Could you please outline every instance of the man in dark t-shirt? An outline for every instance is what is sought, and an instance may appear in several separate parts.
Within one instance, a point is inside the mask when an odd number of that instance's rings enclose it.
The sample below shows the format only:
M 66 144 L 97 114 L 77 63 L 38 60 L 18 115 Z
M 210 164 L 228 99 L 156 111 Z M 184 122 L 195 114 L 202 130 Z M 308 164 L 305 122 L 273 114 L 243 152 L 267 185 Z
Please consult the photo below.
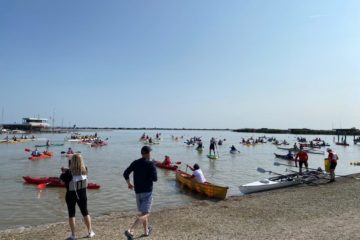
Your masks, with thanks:
M 151 157 L 151 148 L 145 145 L 141 150 L 142 158 L 139 159 L 132 162 L 129 167 L 125 170 L 123 175 L 127 183 L 130 190 L 135 189 L 137 206 L 140 213 L 136 220 L 130 229 L 126 230 L 125 234 L 129 239 L 133 239 L 134 235 L 134 230 L 138 224 L 142 223 L 145 231 L 145 236 L 150 236 L 152 228 L 148 224 L 148 220 L 151 212 L 152 200 L 153 182 L 157 182 L 157 172 L 155 167 L 152 161 L 150 161 Z M 134 184 L 131 183 L 130 179 L 130 175 L 133 171 L 133 178 Z

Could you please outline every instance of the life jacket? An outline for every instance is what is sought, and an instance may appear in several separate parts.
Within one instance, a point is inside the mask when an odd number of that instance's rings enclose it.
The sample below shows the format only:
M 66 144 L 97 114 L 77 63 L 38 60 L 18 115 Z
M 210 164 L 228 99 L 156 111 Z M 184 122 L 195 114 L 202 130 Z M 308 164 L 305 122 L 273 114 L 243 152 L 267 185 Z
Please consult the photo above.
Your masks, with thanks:
M 69 191 L 77 191 L 82 189 L 86 189 L 88 184 L 87 177 L 86 175 L 79 175 L 77 176 L 73 176 L 72 180 L 69 183 Z
M 332 152 L 329 154 L 329 160 L 333 162 L 337 162 L 335 161 L 339 160 L 339 158 L 337 154 L 338 153 Z

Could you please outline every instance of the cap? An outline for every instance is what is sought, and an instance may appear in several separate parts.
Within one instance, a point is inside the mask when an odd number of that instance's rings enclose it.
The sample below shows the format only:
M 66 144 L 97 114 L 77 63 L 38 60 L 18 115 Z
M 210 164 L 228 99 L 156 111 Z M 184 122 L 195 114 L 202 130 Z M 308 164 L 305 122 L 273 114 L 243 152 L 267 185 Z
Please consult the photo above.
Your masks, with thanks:
M 147 154 L 151 152 L 153 150 L 148 146 L 144 146 L 143 148 L 142 146 L 141 153 L 143 154 Z
M 327 148 L 327 152 L 329 152 L 333 150 L 331 148 Z

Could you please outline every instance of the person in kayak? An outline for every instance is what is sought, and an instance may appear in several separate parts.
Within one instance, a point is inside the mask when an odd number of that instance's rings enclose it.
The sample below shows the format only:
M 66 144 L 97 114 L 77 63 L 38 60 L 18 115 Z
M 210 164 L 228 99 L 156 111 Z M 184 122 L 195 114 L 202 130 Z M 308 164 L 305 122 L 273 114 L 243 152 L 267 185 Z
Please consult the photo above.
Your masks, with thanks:
M 170 166 L 172 163 L 172 162 L 169 156 L 165 156 L 165 158 L 162 164 L 166 166 Z
M 335 153 L 332 149 L 328 148 L 327 150 L 328 154 L 328 158 L 330 161 L 330 181 L 328 182 L 335 182 L 335 169 L 337 165 L 337 160 L 339 159 L 337 153 Z
M 303 149 L 303 147 L 300 147 L 300 151 L 296 154 L 295 159 L 295 165 L 297 168 L 297 163 L 299 160 L 299 172 L 301 175 L 302 171 L 302 167 L 304 164 L 307 171 L 308 169 L 308 155 Z
M 193 172 L 193 173 L 191 177 L 195 179 L 198 183 L 205 183 L 207 182 L 205 178 L 203 173 L 198 164 L 194 164 L 193 167 L 192 167 L 188 165 L 186 166 L 189 167 Z
M 69 161 L 69 169 L 61 168 L 62 173 L 59 178 L 65 183 L 66 190 L 67 190 L 65 198 L 68 210 L 69 219 L 69 223 L 71 231 L 71 235 L 68 239 L 72 240 L 76 239 L 75 234 L 75 220 L 76 204 L 78 205 L 83 216 L 84 222 L 87 228 L 88 232 L 87 238 L 91 238 L 96 235 L 92 229 L 91 218 L 88 212 L 87 205 L 87 177 L 88 171 L 80 154 L 75 154 Z
M 294 158 L 294 157 L 291 150 L 289 150 L 288 155 L 287 153 L 286 157 L 288 160 L 293 160 Z
M 142 224 L 144 228 L 144 236 L 150 236 L 152 229 L 148 224 L 153 200 L 152 194 L 153 190 L 153 182 L 157 182 L 157 172 L 155 167 L 151 160 L 151 153 L 152 149 L 148 146 L 144 146 L 141 150 L 141 158 L 132 162 L 128 168 L 124 171 L 123 176 L 127 183 L 130 190 L 135 190 L 137 207 L 140 213 L 133 224 L 125 233 L 128 239 L 134 239 L 134 231 L 136 227 L 140 224 Z M 129 177 L 132 172 L 133 176 L 134 186 L 130 181 Z
M 238 150 L 236 148 L 233 144 L 230 148 L 230 151 L 234 152 Z
M 74 154 L 74 153 L 71 147 L 69 147 L 67 153 L 68 154 Z
M 40 156 L 41 154 L 36 147 L 34 151 L 33 151 L 31 155 L 37 157 L 35 156 Z
M 46 142 L 46 147 L 50 147 L 50 141 L 49 138 Z
M 209 153 L 210 156 L 213 151 L 213 155 L 217 154 L 215 152 L 216 145 L 216 141 L 215 138 L 211 138 L 210 142 Z

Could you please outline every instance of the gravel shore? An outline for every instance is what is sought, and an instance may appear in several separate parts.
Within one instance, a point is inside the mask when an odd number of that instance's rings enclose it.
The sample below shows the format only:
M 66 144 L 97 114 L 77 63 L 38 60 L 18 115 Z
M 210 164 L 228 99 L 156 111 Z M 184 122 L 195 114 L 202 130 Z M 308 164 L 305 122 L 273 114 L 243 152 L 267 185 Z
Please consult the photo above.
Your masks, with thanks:
M 346 177 L 338 178 L 335 183 L 312 186 L 303 185 L 296 187 L 261 193 L 240 197 L 231 197 L 224 201 L 217 202 L 199 201 L 188 206 L 154 212 L 151 218 L 151 223 L 154 230 L 150 238 L 140 238 L 142 233 L 140 228 L 136 235 L 141 239 L 155 239 L 159 240 L 182 239 L 247 239 L 256 240 L 273 239 L 300 240 L 339 239 L 343 240 L 350 239 L 360 239 L 360 232 L 358 228 L 360 220 L 360 175 L 353 175 Z M 131 224 L 134 220 L 134 215 L 115 213 L 110 215 L 94 218 L 93 223 L 94 229 L 97 235 L 94 239 L 126 239 L 123 233 Z M 29 228 L 4 231 L 0 232 L 0 239 L 17 239 L 21 240 L 36 239 L 66 239 L 69 229 L 67 223 L 58 223 Z M 78 221 L 78 236 L 86 236 L 84 225 Z

